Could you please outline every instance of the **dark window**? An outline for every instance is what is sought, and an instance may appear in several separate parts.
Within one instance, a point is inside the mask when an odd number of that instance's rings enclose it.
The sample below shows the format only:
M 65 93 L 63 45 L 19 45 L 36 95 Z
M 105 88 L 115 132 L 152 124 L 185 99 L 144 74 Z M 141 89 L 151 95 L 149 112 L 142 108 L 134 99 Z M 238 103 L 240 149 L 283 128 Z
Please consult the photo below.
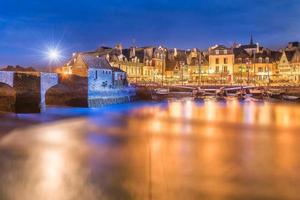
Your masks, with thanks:
M 95 74 L 95 80 L 98 79 L 98 71 L 96 69 Z
M 219 58 L 216 58 L 216 64 L 219 64 Z
M 227 58 L 224 58 L 224 64 L 227 64 Z

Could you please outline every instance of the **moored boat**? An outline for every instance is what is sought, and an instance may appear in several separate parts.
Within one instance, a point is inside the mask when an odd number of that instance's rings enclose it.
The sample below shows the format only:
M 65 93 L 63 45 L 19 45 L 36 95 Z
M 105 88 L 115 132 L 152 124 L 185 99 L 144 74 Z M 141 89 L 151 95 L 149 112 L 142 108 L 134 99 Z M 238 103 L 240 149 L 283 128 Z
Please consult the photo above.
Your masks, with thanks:
M 283 96 L 285 92 L 283 90 L 279 89 L 270 89 L 267 91 L 267 95 L 269 98 L 276 99 L 282 99 L 282 95 Z
M 261 89 L 251 89 L 250 91 L 251 97 L 252 99 L 257 100 L 263 100 L 264 96 L 264 91 Z
M 172 99 L 191 98 L 195 98 L 197 94 L 197 89 L 193 88 L 185 87 L 171 87 L 169 88 L 159 88 L 154 90 L 152 94 L 152 99 L 155 100 Z
M 167 88 L 156 88 L 158 89 L 154 89 L 151 95 L 153 100 L 162 100 L 168 97 L 169 93 L 169 89 Z
M 300 97 L 291 95 L 284 94 L 283 96 L 282 94 L 282 99 L 289 101 L 299 101 L 300 99 Z

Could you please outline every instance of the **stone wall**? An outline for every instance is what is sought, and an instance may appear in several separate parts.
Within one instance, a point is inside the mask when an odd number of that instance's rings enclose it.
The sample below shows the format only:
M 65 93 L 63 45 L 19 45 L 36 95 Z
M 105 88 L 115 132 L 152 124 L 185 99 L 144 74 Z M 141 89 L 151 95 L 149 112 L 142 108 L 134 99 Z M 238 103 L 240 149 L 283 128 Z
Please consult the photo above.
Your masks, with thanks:
M 13 110 L 18 113 L 31 113 L 40 112 L 45 102 L 45 94 L 48 89 L 58 83 L 58 78 L 57 74 L 53 73 L 28 72 L 18 72 L 4 71 L 0 71 L 0 83 L 7 84 L 15 93 L 14 109 Z M 2 93 L 6 89 L 2 89 Z M 2 99 L 6 99 L 3 96 Z M 8 99 L 10 98 L 8 95 Z
M 3 83 L 7 84 L 12 87 L 13 87 L 14 79 L 14 74 L 15 72 L 0 71 L 0 82 Z
M 89 95 L 93 95 L 93 93 L 97 93 L 108 88 L 112 88 L 113 84 L 112 82 L 113 78 L 113 75 L 111 70 L 101 69 L 96 69 L 92 68 L 87 72 L 89 73 L 88 80 L 88 93 Z
M 129 102 L 133 100 L 136 95 L 136 92 L 134 88 L 128 87 L 123 87 L 125 88 L 110 89 L 102 90 L 102 91 L 97 93 L 93 93 L 93 95 L 89 95 L 88 100 L 88 106 L 91 107 L 97 107 L 109 104 L 122 103 Z
M 15 111 L 18 113 L 36 113 L 40 112 L 40 104 L 41 100 L 40 91 L 40 78 L 39 73 L 34 74 L 20 73 L 15 73 L 14 76 L 14 81 L 13 88 L 14 88 L 16 92 L 16 96 Z

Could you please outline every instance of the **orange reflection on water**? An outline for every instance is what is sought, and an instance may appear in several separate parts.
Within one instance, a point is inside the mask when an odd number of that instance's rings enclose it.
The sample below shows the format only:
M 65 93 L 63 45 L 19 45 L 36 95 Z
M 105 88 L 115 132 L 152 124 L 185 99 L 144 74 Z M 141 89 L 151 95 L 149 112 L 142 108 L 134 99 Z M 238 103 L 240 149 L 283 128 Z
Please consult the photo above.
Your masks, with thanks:
M 10 192 L 18 195 L 4 194 L 15 199 L 19 200 L 42 199 L 122 199 L 126 200 L 137 199 L 268 199 L 295 199 L 299 198 L 300 176 L 299 170 L 300 162 L 300 123 L 300 109 L 298 105 L 246 102 L 239 102 L 233 98 L 224 103 L 213 100 L 207 100 L 201 103 L 179 101 L 162 104 L 154 104 L 132 109 L 128 114 L 101 115 L 69 120 L 63 123 L 16 131 L 5 143 L 5 148 L 1 145 L 0 152 L 1 170 L 3 174 L 8 174 L 8 178 L 0 177 L 1 183 L 11 189 Z M 16 145 L 16 140 L 23 145 Z M 8 162 L 7 156 L 12 159 Z

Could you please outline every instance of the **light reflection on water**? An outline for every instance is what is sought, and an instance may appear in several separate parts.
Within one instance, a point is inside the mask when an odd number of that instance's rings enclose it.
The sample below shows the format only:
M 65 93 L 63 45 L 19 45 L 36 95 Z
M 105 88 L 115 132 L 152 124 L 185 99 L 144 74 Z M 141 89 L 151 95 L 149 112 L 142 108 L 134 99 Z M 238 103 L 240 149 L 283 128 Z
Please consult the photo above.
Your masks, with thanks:
M 282 104 L 246 102 L 241 103 L 234 99 L 224 102 L 208 100 L 203 102 L 183 101 L 175 101 L 167 103 L 137 103 L 113 106 L 97 109 L 74 110 L 76 114 L 83 114 L 81 118 L 69 119 L 11 132 L 0 140 L 0 199 L 47 199 L 188 199 L 297 199 L 300 186 L 300 157 L 298 153 L 300 149 L 299 132 L 300 106 L 293 104 Z M 73 115 L 72 110 L 50 109 L 44 116 Z

